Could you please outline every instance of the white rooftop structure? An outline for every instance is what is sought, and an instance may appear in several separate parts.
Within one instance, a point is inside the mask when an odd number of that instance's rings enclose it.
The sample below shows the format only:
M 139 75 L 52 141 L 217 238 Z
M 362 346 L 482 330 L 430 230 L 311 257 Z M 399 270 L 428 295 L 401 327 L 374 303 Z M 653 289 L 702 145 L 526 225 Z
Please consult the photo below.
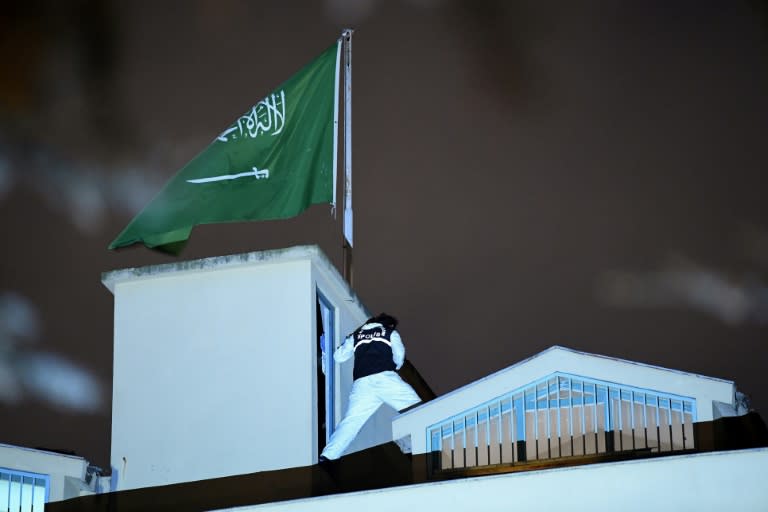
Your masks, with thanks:
M 4 444 L 0 444 L 0 510 L 43 510 L 44 503 L 97 493 L 103 490 L 102 486 L 108 486 L 108 479 L 104 482 L 97 469 L 90 466 L 84 458 L 77 456 L 39 449 L 35 449 Z
M 461 431 L 470 433 L 470 444 L 475 442 L 474 424 L 476 420 L 480 428 L 479 437 L 487 437 L 482 430 L 485 424 L 490 444 L 494 437 L 530 441 L 531 431 L 539 430 L 537 437 L 563 437 L 630 427 L 639 428 L 644 418 L 646 425 L 660 421 L 671 425 L 676 421 L 680 436 L 686 435 L 686 426 L 698 421 L 711 421 L 724 404 L 735 410 L 735 384 L 730 381 L 609 357 L 582 352 L 554 345 L 547 350 L 399 415 L 393 422 L 393 436 L 417 454 L 436 450 L 433 428 L 443 429 L 439 435 L 442 440 L 449 434 L 447 425 L 459 418 L 469 417 L 465 431 L 463 418 L 457 429 L 451 427 L 451 435 Z M 511 428 L 522 427 L 513 435 L 505 426 L 511 423 Z M 515 412 L 519 415 L 520 422 L 514 421 Z M 536 414 L 540 417 L 538 422 L 532 419 Z M 527 439 L 524 425 L 529 429 Z M 661 415 L 660 419 L 648 415 Z
M 321 342 L 333 348 L 370 315 L 322 251 L 317 246 L 301 246 L 280 250 L 262 251 L 107 272 L 101 280 L 114 295 L 114 353 L 111 462 L 114 488 L 122 490 L 314 464 L 335 424 L 341 419 L 352 382 L 351 361 L 341 366 L 331 363 L 332 349 L 322 353 Z M 392 409 L 382 408 L 363 430 L 351 451 L 390 441 Z

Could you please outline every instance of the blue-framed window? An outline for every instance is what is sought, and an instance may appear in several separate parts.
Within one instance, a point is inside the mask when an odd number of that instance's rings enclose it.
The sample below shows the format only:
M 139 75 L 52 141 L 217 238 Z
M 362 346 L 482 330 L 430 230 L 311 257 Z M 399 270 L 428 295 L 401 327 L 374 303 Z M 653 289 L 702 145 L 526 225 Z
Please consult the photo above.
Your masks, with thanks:
M 430 452 L 442 452 L 442 467 L 464 467 L 627 450 L 672 451 L 694 448 L 693 424 L 696 420 L 696 402 L 693 398 L 560 372 L 557 372 L 427 427 L 427 445 Z
M 22 471 L 5 468 L 0 468 L 0 511 L 18 511 L 22 512 L 43 511 L 45 503 L 49 501 L 50 479 L 48 475 Z

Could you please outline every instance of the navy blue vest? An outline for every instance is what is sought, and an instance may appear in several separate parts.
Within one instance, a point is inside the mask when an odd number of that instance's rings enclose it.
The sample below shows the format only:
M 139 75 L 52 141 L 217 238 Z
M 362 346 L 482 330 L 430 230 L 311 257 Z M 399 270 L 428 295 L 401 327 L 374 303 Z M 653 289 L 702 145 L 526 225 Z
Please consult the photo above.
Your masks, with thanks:
M 386 371 L 392 371 L 396 370 L 396 366 L 393 360 L 393 355 L 390 343 L 391 335 L 394 329 L 389 329 L 381 325 L 363 330 L 361 329 L 354 334 L 354 350 L 355 354 L 353 374 L 353 379 L 358 379 L 370 375 Z

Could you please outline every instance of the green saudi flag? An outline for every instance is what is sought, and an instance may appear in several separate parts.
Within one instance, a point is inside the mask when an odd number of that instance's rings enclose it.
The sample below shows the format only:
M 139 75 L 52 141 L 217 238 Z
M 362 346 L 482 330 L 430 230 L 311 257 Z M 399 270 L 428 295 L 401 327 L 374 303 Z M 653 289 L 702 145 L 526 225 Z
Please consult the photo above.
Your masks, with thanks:
M 110 250 L 141 242 L 147 247 L 178 254 L 185 244 L 194 226 L 199 224 L 280 219 L 296 216 L 312 204 L 333 202 L 336 164 L 336 125 L 338 109 L 338 62 L 341 45 L 341 39 L 251 108 L 226 129 L 203 151 L 179 171 L 152 200 L 109 245 Z

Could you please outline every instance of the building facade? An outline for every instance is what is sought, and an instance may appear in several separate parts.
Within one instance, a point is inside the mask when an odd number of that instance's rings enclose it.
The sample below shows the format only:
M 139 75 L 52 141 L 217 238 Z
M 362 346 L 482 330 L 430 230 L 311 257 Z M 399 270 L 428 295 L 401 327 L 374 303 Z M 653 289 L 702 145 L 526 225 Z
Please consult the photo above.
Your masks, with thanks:
M 29 510 L 44 500 L 55 510 L 335 510 L 346 507 L 388 511 L 401 505 L 458 510 L 564 507 L 573 510 L 715 509 L 762 510 L 768 499 L 762 477 L 768 470 L 768 433 L 759 417 L 742 409 L 734 382 L 555 346 L 438 398 L 422 395 L 424 402 L 400 414 L 384 405 L 365 426 L 342 460 L 318 467 L 318 455 L 343 415 L 352 383 L 352 361 L 336 365 L 331 352 L 370 314 L 318 247 L 304 246 L 284 250 L 259 252 L 107 272 L 101 278 L 114 297 L 114 352 L 111 468 L 109 477 L 101 477 L 81 458 L 0 446 L 0 508 L 7 489 L 11 509 Z M 411 365 L 400 371 L 419 390 L 428 389 Z

